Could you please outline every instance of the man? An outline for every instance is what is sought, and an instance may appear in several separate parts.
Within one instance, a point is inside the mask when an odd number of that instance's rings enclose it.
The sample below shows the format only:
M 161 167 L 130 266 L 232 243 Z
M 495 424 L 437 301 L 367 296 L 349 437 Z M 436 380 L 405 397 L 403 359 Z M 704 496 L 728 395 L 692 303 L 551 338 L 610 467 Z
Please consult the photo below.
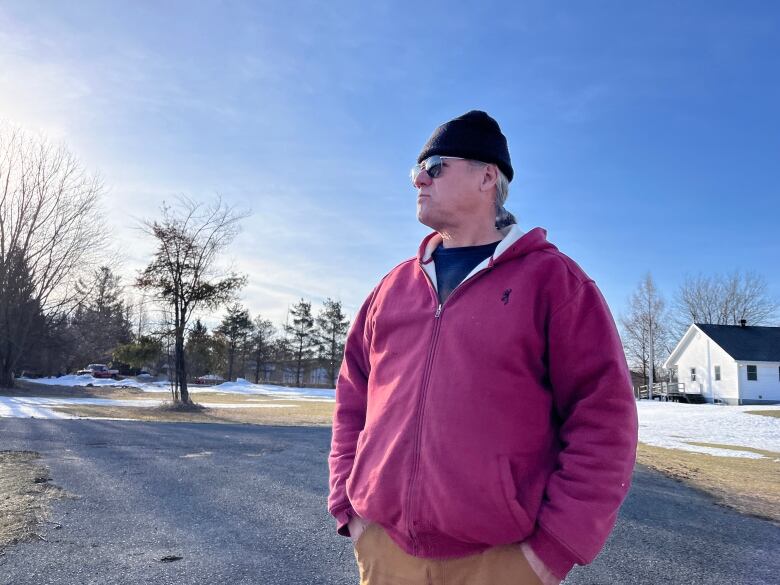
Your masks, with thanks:
M 527 585 L 559 583 L 575 564 L 591 563 L 604 544 L 630 485 L 637 438 L 636 410 L 624 353 L 609 310 L 593 280 L 548 241 L 541 227 L 523 233 L 503 207 L 513 170 L 505 138 L 495 120 L 484 112 L 473 110 L 438 127 L 420 153 L 411 177 L 418 193 L 417 218 L 435 231 L 424 239 L 415 258 L 404 261 L 386 275 L 367 298 L 351 327 L 337 386 L 331 451 L 329 512 L 336 518 L 338 533 L 352 537 L 363 584 Z

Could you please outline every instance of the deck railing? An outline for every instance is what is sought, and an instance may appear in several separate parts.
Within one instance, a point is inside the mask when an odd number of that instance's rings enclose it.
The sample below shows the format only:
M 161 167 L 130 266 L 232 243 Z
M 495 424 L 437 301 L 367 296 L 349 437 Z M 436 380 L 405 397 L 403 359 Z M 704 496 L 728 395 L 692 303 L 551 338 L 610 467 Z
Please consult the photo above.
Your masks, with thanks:
M 666 400 L 670 398 L 677 398 L 691 396 L 700 396 L 700 391 L 697 389 L 686 389 L 684 382 L 676 382 L 674 383 L 666 382 L 653 383 L 652 395 L 653 399 Z M 635 396 L 640 399 L 649 399 L 648 385 L 642 385 L 635 389 Z

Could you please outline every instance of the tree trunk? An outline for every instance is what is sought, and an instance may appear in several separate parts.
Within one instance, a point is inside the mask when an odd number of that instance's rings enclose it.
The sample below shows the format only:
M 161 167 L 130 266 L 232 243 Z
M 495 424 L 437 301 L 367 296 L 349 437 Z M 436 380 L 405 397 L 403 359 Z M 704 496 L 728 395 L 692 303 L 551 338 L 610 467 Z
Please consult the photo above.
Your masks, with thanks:
M 331 353 L 329 363 L 329 369 L 330 385 L 335 387 L 336 377 L 336 350 L 337 346 L 335 337 L 335 333 L 331 340 Z
M 184 338 L 183 331 L 176 333 L 176 346 L 175 350 L 176 358 L 176 375 L 182 403 L 187 404 L 191 403 L 189 396 L 187 385 L 187 381 L 186 364 L 184 352 Z
M 296 387 L 300 387 L 300 379 L 302 358 L 303 348 L 303 344 L 301 340 L 297 353 L 296 360 Z
M 14 388 L 14 381 L 13 372 L 7 364 L 3 364 L 2 368 L 0 368 L 0 388 Z

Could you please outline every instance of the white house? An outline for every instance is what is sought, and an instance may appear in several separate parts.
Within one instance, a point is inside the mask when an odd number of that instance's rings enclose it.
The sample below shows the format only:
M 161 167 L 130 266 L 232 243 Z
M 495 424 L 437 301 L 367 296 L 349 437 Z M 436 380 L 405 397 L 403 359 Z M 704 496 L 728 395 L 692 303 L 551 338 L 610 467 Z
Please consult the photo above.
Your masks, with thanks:
M 719 325 L 695 323 L 691 325 L 663 365 L 668 369 L 676 369 L 678 382 L 683 383 L 686 390 L 699 390 L 706 401 L 711 403 L 740 404 L 780 404 L 780 327 L 746 326 L 744 320 L 741 326 Z

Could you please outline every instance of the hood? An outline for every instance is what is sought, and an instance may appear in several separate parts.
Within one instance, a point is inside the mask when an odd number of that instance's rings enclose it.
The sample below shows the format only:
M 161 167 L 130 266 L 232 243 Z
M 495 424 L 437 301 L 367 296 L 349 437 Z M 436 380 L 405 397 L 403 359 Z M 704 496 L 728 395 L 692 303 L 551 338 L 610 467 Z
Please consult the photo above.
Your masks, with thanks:
M 537 226 L 525 234 L 516 223 L 500 230 L 504 237 L 497 246 L 492 256 L 482 261 L 464 278 L 464 282 L 480 271 L 539 250 L 549 249 L 558 250 L 555 246 L 546 240 L 546 230 Z M 432 255 L 444 238 L 437 232 L 433 232 L 424 238 L 418 250 L 418 266 L 428 277 L 434 289 L 438 291 L 438 287 L 435 266 Z
M 540 227 L 536 227 L 527 232 L 523 232 L 516 223 L 502 229 L 503 238 L 496 248 L 493 255 L 487 260 L 489 267 L 539 250 L 548 249 L 558 249 L 546 240 L 546 230 Z M 444 238 L 437 232 L 433 232 L 424 238 L 419 247 L 417 258 L 420 265 L 427 265 L 433 261 L 432 254 Z

